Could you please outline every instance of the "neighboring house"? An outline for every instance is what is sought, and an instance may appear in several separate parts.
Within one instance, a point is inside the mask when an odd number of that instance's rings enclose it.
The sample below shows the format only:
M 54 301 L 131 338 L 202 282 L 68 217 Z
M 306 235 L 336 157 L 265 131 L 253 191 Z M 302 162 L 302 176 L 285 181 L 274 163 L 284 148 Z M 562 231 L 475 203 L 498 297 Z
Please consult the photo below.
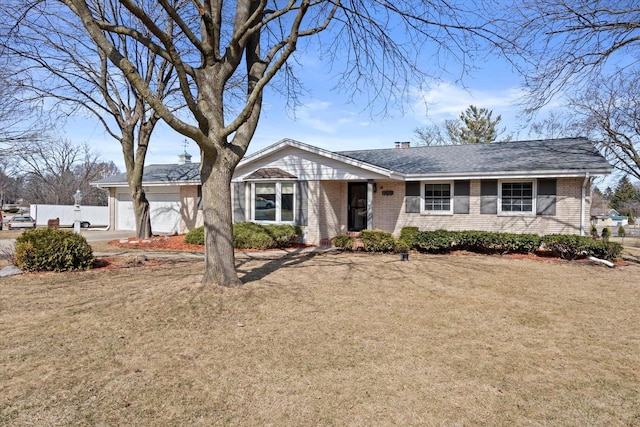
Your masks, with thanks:
M 292 140 L 286 139 L 244 158 L 237 167 L 232 181 L 234 222 L 249 221 L 303 226 L 305 242 L 312 244 L 326 244 L 336 235 L 368 229 L 381 229 L 398 235 L 404 226 L 416 226 L 423 230 L 478 230 L 544 234 L 555 233 L 584 234 L 589 221 L 591 177 L 611 173 L 612 167 L 586 138 L 572 138 L 453 146 L 409 147 L 409 143 L 395 143 L 397 148 L 333 152 Z M 182 233 L 202 224 L 198 168 L 183 155 L 179 164 L 146 166 L 143 181 L 151 206 L 153 231 Z M 133 214 L 125 174 L 93 183 L 109 190 L 113 228 L 118 229 L 133 229 Z
M 628 217 L 620 215 L 615 209 L 610 209 L 605 212 L 598 209 L 593 209 L 591 216 L 591 223 L 599 228 L 610 227 L 616 227 L 623 226 L 623 227 L 628 225 Z

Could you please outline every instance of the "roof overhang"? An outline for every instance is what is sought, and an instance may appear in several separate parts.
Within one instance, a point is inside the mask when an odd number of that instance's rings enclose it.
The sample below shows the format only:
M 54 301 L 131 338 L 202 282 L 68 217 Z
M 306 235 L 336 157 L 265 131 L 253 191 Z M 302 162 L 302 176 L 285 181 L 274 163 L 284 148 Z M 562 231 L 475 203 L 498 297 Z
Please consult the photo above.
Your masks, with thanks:
M 608 175 L 613 171 L 609 169 L 602 169 L 600 170 L 586 170 L 582 171 L 570 170 L 529 171 L 499 171 L 493 172 L 463 173 L 419 174 L 407 174 L 403 175 L 404 180 L 412 181 L 446 180 L 444 179 L 455 180 L 484 179 L 516 179 L 539 178 L 583 178 L 586 176 L 591 176 Z
M 201 185 L 201 182 L 198 180 L 186 180 L 182 181 L 144 181 L 142 184 L 143 187 L 168 187 L 173 186 L 196 185 Z M 128 188 L 129 186 L 127 182 L 93 182 L 89 185 L 102 189 L 115 187 L 120 188 Z

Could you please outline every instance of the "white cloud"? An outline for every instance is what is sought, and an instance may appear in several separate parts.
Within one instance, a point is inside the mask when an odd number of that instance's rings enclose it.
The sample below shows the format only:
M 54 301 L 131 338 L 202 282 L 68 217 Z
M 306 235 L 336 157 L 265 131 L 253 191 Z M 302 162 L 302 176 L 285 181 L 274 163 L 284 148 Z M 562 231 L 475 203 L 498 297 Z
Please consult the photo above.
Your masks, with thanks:
M 524 92 L 516 87 L 499 90 L 488 90 L 464 88 L 449 82 L 440 82 L 425 90 L 416 91 L 414 107 L 416 118 L 424 123 L 431 122 L 438 122 L 456 117 L 471 104 L 483 108 L 487 108 L 494 111 L 494 114 L 509 115 L 513 116 L 517 115 Z

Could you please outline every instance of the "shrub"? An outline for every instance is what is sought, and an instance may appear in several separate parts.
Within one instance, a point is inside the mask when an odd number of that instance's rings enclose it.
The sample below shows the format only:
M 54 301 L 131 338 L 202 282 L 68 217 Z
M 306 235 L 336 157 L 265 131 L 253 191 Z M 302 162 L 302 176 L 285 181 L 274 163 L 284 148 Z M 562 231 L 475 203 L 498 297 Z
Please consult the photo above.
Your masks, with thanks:
M 301 231 L 299 228 L 292 225 L 266 225 L 264 227 L 267 234 L 273 239 L 274 243 L 274 247 L 281 248 L 289 246 L 297 241 Z
M 275 242 L 263 226 L 259 224 L 248 222 L 241 223 L 233 224 L 233 243 L 235 248 L 242 249 L 267 249 L 275 247 Z
M 397 239 L 395 243 L 394 251 L 397 253 L 408 253 L 410 249 L 410 247 L 407 243 L 407 242 L 401 239 Z
M 85 270 L 91 268 L 94 263 L 94 259 L 91 247 L 83 236 L 67 231 L 50 228 L 26 231 L 16 239 L 15 252 L 16 266 L 25 271 L 56 271 Z
M 443 230 L 438 230 L 434 231 L 423 231 L 416 233 L 414 237 L 413 248 L 421 252 L 434 253 L 445 253 L 451 251 L 456 240 L 454 233 Z
M 620 237 L 625 237 L 626 233 L 624 226 L 620 226 L 618 227 L 617 236 Z
M 395 252 L 396 241 L 391 233 L 379 230 L 362 230 L 359 237 L 363 244 L 364 250 L 368 252 Z
M 412 248 L 414 244 L 415 238 L 415 237 L 419 232 L 419 228 L 417 227 L 410 226 L 406 227 L 402 227 L 399 239 L 407 244 L 409 248 Z
M 600 237 L 599 236 L 598 230 L 596 225 L 591 225 L 590 232 L 591 237 L 596 238 Z
M 604 240 L 595 240 L 589 237 L 583 236 L 571 235 L 551 234 L 543 237 L 543 244 L 545 248 L 553 253 L 554 255 L 564 259 L 574 259 L 589 256 L 605 259 L 610 261 L 619 258 L 622 252 L 622 245 Z
M 204 227 L 202 226 L 193 229 L 188 232 L 185 236 L 185 242 L 190 244 L 201 245 L 205 245 L 204 231 Z
M 344 250 L 353 250 L 354 240 L 352 237 L 345 235 L 338 235 L 333 238 L 333 244 L 337 249 Z
M 503 251 L 506 253 L 519 253 L 521 254 L 532 253 L 538 250 L 542 243 L 541 237 L 535 234 L 505 234 L 505 239 L 503 242 Z
M 608 240 L 611 234 L 611 233 L 608 227 L 604 227 L 606 228 L 603 228 L 601 236 L 606 241 Z
M 622 245 L 616 242 L 592 241 L 588 249 L 589 255 L 593 256 L 597 258 L 605 259 L 611 261 L 618 259 L 622 255 L 623 247 Z
M 233 224 L 234 247 L 241 249 L 265 249 L 286 247 L 297 241 L 300 234 L 300 228 L 290 225 L 268 225 L 264 226 L 259 224 L 248 222 Z M 198 227 L 186 233 L 185 238 L 186 243 L 201 245 L 205 245 L 204 232 L 204 227 Z

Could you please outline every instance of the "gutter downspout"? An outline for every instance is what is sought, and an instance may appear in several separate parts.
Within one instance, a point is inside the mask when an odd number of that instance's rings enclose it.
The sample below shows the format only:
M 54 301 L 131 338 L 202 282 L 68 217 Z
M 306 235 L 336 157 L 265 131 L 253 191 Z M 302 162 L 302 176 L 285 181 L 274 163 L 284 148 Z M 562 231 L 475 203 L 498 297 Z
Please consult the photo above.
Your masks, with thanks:
M 586 172 L 581 191 L 581 195 L 580 232 L 581 237 L 586 235 L 585 223 L 586 203 L 586 192 L 587 186 L 590 181 L 590 177 L 589 172 Z
M 107 200 L 108 204 L 107 205 L 109 216 L 109 225 L 108 225 L 104 228 L 93 228 L 93 230 L 100 231 L 109 231 L 109 230 L 111 226 L 111 202 L 110 193 L 109 189 L 104 188 L 99 185 L 96 185 L 96 189 L 97 188 L 106 192 L 107 192 Z

